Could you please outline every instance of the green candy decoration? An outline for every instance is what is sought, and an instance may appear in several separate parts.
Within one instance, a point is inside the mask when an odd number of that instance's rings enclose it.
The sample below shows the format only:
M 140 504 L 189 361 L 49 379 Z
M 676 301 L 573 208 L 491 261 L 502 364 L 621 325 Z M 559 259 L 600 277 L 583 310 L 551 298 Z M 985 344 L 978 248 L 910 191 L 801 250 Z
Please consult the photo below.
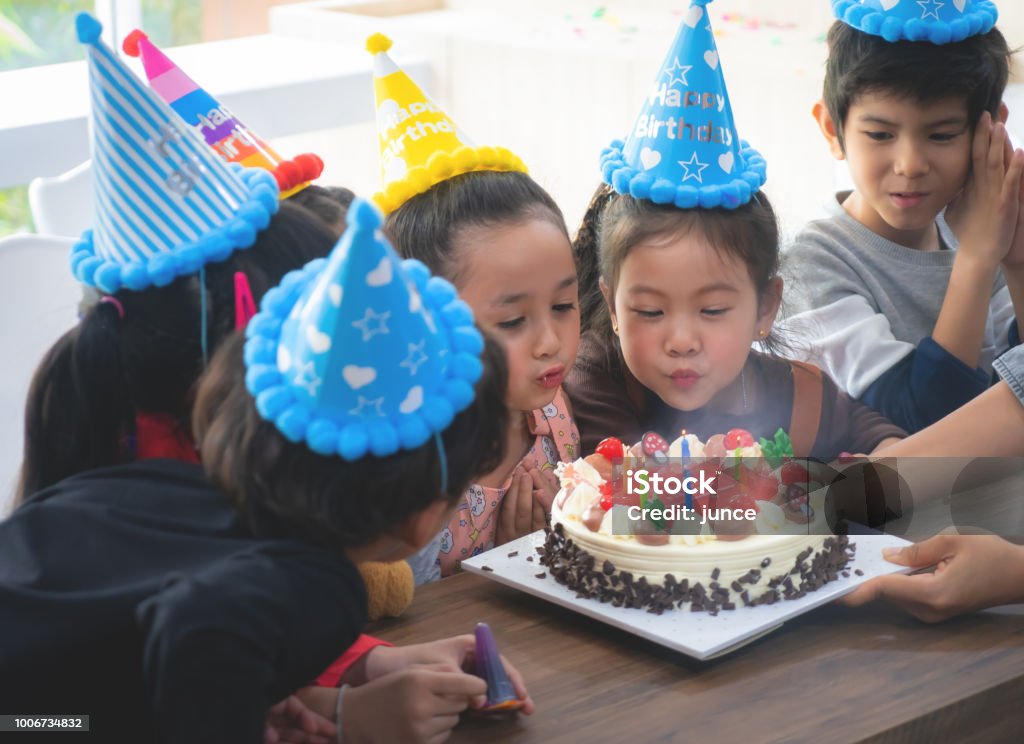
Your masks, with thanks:
M 776 432 L 771 440 L 762 437 L 759 443 L 762 451 L 762 455 L 773 469 L 779 467 L 785 459 L 792 458 L 794 454 L 791 441 L 789 435 L 780 427 Z

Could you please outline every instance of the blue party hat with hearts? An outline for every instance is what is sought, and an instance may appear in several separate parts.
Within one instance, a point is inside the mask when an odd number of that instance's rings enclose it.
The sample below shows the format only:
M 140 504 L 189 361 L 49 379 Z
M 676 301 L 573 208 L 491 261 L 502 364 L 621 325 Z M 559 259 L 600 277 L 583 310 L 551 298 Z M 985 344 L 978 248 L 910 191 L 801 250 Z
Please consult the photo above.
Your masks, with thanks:
M 381 214 L 368 202 L 357 198 L 350 207 L 346 232 L 330 255 L 289 274 L 265 295 L 260 311 L 248 324 L 245 357 L 247 368 L 246 383 L 262 418 L 273 422 L 289 441 L 306 443 L 314 452 L 354 460 L 369 454 L 384 456 L 422 446 L 431 436 L 441 431 L 474 399 L 473 385 L 482 373 L 483 338 L 474 325 L 472 313 L 447 280 L 431 276 L 424 264 L 412 259 L 402 261 L 380 232 Z
M 905 41 L 927 41 L 937 45 L 961 41 L 971 36 L 986 33 L 994 27 L 998 17 L 998 12 L 994 2 L 987 0 L 832 0 L 833 10 L 836 17 L 853 28 L 872 35 L 879 36 L 890 42 Z
M 140 81 L 100 38 L 101 24 L 84 12 L 76 17 L 77 37 L 86 48 L 91 98 L 92 171 L 95 208 L 93 225 L 72 248 L 71 267 L 77 279 L 112 294 L 123 288 L 137 290 L 168 284 L 178 277 L 196 272 L 207 263 L 226 259 L 233 251 L 251 246 L 278 208 L 278 188 L 272 176 L 264 169 L 247 169 L 224 162 L 206 144 L 163 100 Z
M 720 60 L 706 7 L 711 0 L 691 0 L 676 37 L 648 94 L 639 117 L 625 142 L 616 139 L 601 155 L 601 167 L 604 180 L 617 192 L 661 204 L 673 204 L 680 208 L 735 208 L 748 202 L 766 180 L 766 163 L 761 155 L 738 137 Z

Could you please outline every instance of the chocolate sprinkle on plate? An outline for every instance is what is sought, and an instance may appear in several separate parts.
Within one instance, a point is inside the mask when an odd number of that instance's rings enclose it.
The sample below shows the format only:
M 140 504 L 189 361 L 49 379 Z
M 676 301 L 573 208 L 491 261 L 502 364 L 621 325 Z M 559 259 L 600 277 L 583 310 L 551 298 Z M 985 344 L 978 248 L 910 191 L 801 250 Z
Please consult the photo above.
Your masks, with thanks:
M 534 575 L 536 579 L 542 579 L 546 578 L 546 572 L 541 572 Z
M 485 565 L 481 567 L 481 570 L 485 572 L 493 572 L 494 569 L 488 566 Z
M 519 555 L 519 551 L 512 551 L 510 552 L 509 552 L 507 557 L 511 558 L 515 557 Z

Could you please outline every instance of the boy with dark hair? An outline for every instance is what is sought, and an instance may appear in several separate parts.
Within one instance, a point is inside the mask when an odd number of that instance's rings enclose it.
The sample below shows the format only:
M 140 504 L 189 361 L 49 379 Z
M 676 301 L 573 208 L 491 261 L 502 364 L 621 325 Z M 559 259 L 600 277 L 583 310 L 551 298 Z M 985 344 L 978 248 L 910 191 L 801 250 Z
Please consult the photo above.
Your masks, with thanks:
M 355 564 L 367 560 L 402 560 L 435 536 L 470 479 L 503 458 L 505 365 L 497 345 L 485 343 L 453 287 L 414 261 L 402 262 L 380 235 L 380 216 L 367 202 L 355 201 L 349 212 L 349 229 L 329 258 L 315 260 L 271 290 L 248 327 L 244 351 L 241 337 L 225 341 L 202 381 L 193 418 L 203 466 L 168 460 L 135 462 L 78 474 L 29 498 L 0 528 L 0 699 L 10 714 L 90 714 L 90 729 L 104 741 L 259 742 L 269 707 L 308 683 L 356 640 L 365 622 L 367 596 Z M 335 690 L 338 730 L 350 741 L 423 741 L 441 738 L 486 690 L 484 681 L 462 671 L 474 652 L 462 637 L 416 647 L 376 651 Z M 514 668 L 509 670 L 528 713 L 533 707 Z M 412 348 L 419 350 L 414 369 L 406 362 Z M 273 721 L 288 707 L 274 706 Z
M 786 254 L 792 331 L 812 337 L 809 358 L 824 369 L 841 387 L 913 433 L 981 394 L 992 382 L 992 359 L 1019 341 L 1016 321 L 1024 316 L 1024 212 L 1021 208 L 1024 153 L 1012 151 L 1004 124 L 1008 112 L 1001 99 L 1007 81 L 1010 53 L 1003 35 L 994 27 L 996 12 L 991 2 L 935 3 L 832 0 L 839 19 L 830 30 L 823 99 L 814 105 L 814 115 L 835 159 L 847 161 L 855 190 L 837 194 L 828 218 L 807 225 Z

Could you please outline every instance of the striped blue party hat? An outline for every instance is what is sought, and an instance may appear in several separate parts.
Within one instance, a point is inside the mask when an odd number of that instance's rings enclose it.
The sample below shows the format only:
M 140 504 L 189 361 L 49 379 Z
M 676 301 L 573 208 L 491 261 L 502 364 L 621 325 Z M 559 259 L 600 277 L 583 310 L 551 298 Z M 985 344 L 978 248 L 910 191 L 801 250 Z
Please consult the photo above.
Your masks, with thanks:
M 245 353 L 247 389 L 255 396 L 258 412 L 292 442 L 305 442 L 314 452 L 355 460 L 367 454 L 386 456 L 403 449 L 415 449 L 443 430 L 474 398 L 473 385 L 482 373 L 482 337 L 474 324 L 472 312 L 448 281 L 431 275 L 426 267 L 416 259 L 401 260 L 380 232 L 381 215 L 369 202 L 357 198 L 348 209 L 348 228 L 331 254 L 289 274 L 264 296 L 260 311 L 248 324 Z
M 881 37 L 890 42 L 904 41 L 927 41 L 937 45 L 962 41 L 970 36 L 987 33 L 995 26 L 999 12 L 992 0 L 832 0 L 833 10 L 836 17 L 848 25 L 865 33 Z
M 245 169 L 224 162 L 100 40 L 101 24 L 84 12 L 76 17 L 77 37 L 86 48 L 92 108 L 92 149 L 95 208 L 93 229 L 85 231 L 71 253 L 71 267 L 78 280 L 112 294 L 122 288 L 137 290 L 169 284 L 177 277 L 195 272 L 208 263 L 226 259 L 234 250 L 251 246 L 278 208 L 278 186 L 265 169 Z
M 673 204 L 680 208 L 734 208 L 747 203 L 766 181 L 766 164 L 762 156 L 738 136 L 717 48 L 706 8 L 711 0 L 692 0 L 632 131 L 625 141 L 616 140 L 600 155 L 603 179 L 617 192 L 661 204 Z

